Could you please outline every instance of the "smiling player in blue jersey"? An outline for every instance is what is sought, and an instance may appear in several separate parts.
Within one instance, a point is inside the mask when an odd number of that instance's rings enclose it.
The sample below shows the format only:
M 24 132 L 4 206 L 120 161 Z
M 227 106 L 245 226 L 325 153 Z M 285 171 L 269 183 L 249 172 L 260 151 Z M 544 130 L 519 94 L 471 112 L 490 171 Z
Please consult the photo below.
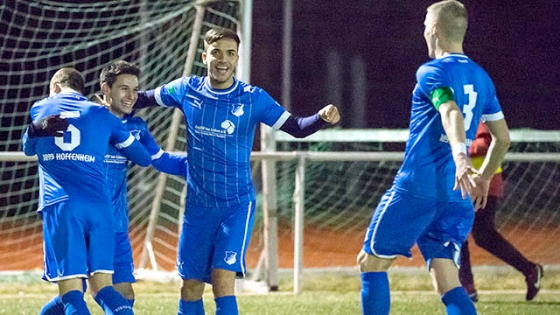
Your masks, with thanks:
M 150 133 L 146 122 L 139 117 L 130 116 L 138 97 L 138 78 L 140 74 L 140 70 L 137 65 L 119 59 L 103 69 L 100 75 L 101 90 L 104 96 L 104 103 L 114 115 L 118 117 L 129 130 L 134 137 L 140 142 L 152 157 L 152 164 L 157 170 L 174 175 L 186 177 L 186 156 L 171 154 L 162 150 Z M 133 273 L 134 269 L 132 250 L 128 232 L 128 212 L 127 175 L 129 159 L 115 148 L 110 147 L 104 159 L 106 172 L 105 177 L 111 194 L 114 217 L 115 245 L 113 283 L 113 287 L 125 297 L 131 307 L 133 306 L 135 297 L 132 285 L 136 281 Z M 44 306 L 40 315 L 60 315 L 64 314 L 59 296 L 55 298 Z M 94 296 L 97 292 L 91 292 Z
M 256 127 L 263 123 L 297 137 L 304 137 L 315 132 L 328 123 L 335 124 L 340 118 L 337 108 L 329 104 L 311 117 L 298 117 L 290 114 L 262 89 L 237 80 L 233 75 L 239 59 L 238 50 L 240 41 L 235 32 L 227 29 L 211 29 L 205 35 L 202 59 L 208 70 L 207 77 L 183 77 L 145 93 L 144 98 L 139 98 L 139 103 L 180 108 L 185 116 L 187 128 L 188 173 L 187 178 L 188 191 L 182 231 L 179 244 L 177 266 L 183 282 L 178 314 L 204 314 L 202 298 L 205 284 L 211 282 L 216 304 L 216 314 L 238 315 L 237 303 L 234 293 L 235 276 L 242 277 L 245 273 L 245 255 L 252 230 L 256 196 L 251 177 L 250 157 Z
M 383 196 L 374 213 L 367 231 L 363 246 L 358 258 L 362 282 L 362 314 L 390 314 L 390 293 L 387 271 L 396 255 L 411 257 L 410 249 L 416 242 L 425 260 L 436 289 L 441 296 L 448 314 L 476 315 L 474 305 L 459 280 L 458 269 L 460 248 L 471 229 L 475 209 L 483 208 L 486 203 L 490 180 L 507 152 L 509 145 L 509 131 L 498 101 L 493 83 L 486 72 L 463 53 L 463 42 L 467 27 L 467 11 L 459 1 L 448 0 L 435 3 L 427 8 L 424 35 L 432 60 L 420 66 L 416 74 L 417 83 L 413 91 L 410 121 L 410 135 L 406 145 L 404 161 L 395 178 L 392 186 Z M 467 148 L 475 137 L 478 125 L 481 119 L 485 121 L 494 140 L 479 171 L 473 167 L 467 155 Z
M 137 65 L 121 60 L 114 62 L 102 70 L 100 77 L 101 91 L 110 104 L 109 109 L 113 114 L 121 119 L 126 126 L 152 156 L 152 165 L 159 171 L 174 175 L 186 177 L 187 160 L 186 156 L 173 154 L 163 151 L 150 133 L 147 124 L 142 118 L 131 116 L 132 111 L 138 97 L 138 79 L 140 71 Z M 128 235 L 128 202 L 126 180 L 129 160 L 118 151 L 111 148 L 105 157 L 106 171 L 106 179 L 112 192 L 112 201 L 115 218 L 115 272 L 112 277 L 115 289 L 122 294 L 132 305 L 134 301 L 134 292 L 131 284 L 136 281 L 133 274 L 134 269 L 131 244 Z
M 38 210 L 43 220 L 45 263 L 44 280 L 57 283 L 66 314 L 90 314 L 83 297 L 83 279 L 88 279 L 96 293 L 95 298 L 102 306 L 107 314 L 133 314 L 132 309 L 123 297 L 112 286 L 114 239 L 106 237 L 113 234 L 113 226 L 111 201 L 108 187 L 105 180 L 104 156 L 112 144 L 118 151 L 138 165 L 145 166 L 150 164 L 151 158 L 149 154 L 122 123 L 104 107 L 90 101 L 82 95 L 84 87 L 84 77 L 73 68 L 63 68 L 55 73 L 50 82 L 50 97 L 34 103 L 30 113 L 34 123 L 52 115 L 59 115 L 69 123 L 63 135 L 59 137 L 36 137 L 35 126 L 27 130 L 23 138 L 23 150 L 26 155 L 37 155 L 39 162 L 40 197 Z

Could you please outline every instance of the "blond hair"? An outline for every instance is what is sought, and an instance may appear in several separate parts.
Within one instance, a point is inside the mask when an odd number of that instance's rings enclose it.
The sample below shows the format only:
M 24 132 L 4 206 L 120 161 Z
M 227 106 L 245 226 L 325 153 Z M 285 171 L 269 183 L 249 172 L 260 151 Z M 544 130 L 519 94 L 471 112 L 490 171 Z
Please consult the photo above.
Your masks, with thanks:
M 468 21 L 467 11 L 463 4 L 455 0 L 445 0 L 443 1 L 437 2 L 431 5 L 427 8 L 427 12 L 433 13 L 436 18 L 437 23 L 444 37 L 448 39 L 449 41 L 454 42 L 462 43 L 464 39 L 466 32 Z

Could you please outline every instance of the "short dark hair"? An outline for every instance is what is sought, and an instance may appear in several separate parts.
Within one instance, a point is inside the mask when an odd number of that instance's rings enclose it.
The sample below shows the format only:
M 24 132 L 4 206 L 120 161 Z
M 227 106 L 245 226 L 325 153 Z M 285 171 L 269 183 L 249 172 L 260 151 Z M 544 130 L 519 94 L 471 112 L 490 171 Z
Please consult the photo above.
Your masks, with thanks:
M 118 60 L 111 62 L 107 67 L 103 68 L 100 74 L 100 85 L 106 83 L 110 88 L 116 82 L 116 78 L 120 75 L 125 74 L 133 75 L 139 78 L 140 74 L 140 69 L 136 64 L 128 62 L 124 60 Z
M 238 47 L 240 43 L 240 39 L 236 32 L 230 29 L 224 28 L 212 28 L 205 33 L 204 40 L 204 48 L 206 49 L 207 46 L 212 44 L 223 38 L 227 38 L 235 40 L 237 44 Z
M 73 68 L 68 67 L 66 68 L 62 68 L 55 73 L 51 79 L 50 83 L 51 89 L 56 82 L 62 87 L 67 87 L 72 89 L 82 94 L 84 93 L 85 85 L 85 80 L 82 74 L 77 70 Z

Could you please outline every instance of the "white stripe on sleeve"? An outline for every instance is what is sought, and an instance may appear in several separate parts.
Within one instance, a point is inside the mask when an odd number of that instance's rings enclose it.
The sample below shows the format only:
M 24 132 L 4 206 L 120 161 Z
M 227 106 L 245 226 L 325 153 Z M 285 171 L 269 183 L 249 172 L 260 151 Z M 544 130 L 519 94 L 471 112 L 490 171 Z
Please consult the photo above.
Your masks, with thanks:
M 118 150 L 119 149 L 125 148 L 129 146 L 134 142 L 135 138 L 134 138 L 131 133 L 128 138 L 123 142 L 115 144 L 115 146 Z
M 160 158 L 164 153 L 164 151 L 160 148 L 158 152 L 155 154 L 151 156 L 152 161 L 153 160 L 156 160 Z
M 154 96 L 156 101 L 160 106 L 167 107 L 166 103 L 165 105 L 161 98 L 161 91 L 162 87 L 160 86 L 155 89 Z
M 487 115 L 482 115 L 482 118 L 481 118 L 483 122 L 490 121 L 496 121 L 504 118 L 504 115 L 502 111 L 496 113 Z
M 275 130 L 279 130 L 280 128 L 286 121 L 291 115 L 289 112 L 285 111 L 279 118 L 276 122 L 272 127 Z

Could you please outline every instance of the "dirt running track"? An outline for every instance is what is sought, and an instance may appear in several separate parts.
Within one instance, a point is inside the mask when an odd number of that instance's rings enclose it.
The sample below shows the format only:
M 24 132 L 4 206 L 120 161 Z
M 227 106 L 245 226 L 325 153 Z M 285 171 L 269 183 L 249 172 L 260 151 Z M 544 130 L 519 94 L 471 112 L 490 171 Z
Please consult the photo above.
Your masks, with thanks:
M 364 232 L 327 232 L 307 226 L 305 230 L 304 249 L 304 268 L 344 267 L 355 267 L 355 258 L 360 249 L 363 240 Z M 42 269 L 43 265 L 42 252 L 42 235 L 36 231 L 32 233 L 22 229 L 4 236 L 0 240 L 0 271 Z M 558 229 L 538 229 L 534 226 L 522 227 L 517 226 L 513 228 L 503 228 L 501 232 L 523 253 L 530 259 L 545 264 L 560 264 L 560 251 L 551 249 L 559 248 L 560 242 L 560 237 Z M 293 268 L 293 233 L 285 228 L 279 227 L 279 268 Z M 473 265 L 504 265 L 504 263 L 477 247 L 471 242 L 471 255 Z M 255 233 L 247 254 L 247 265 L 249 269 L 256 268 L 262 248 L 262 233 Z M 174 270 L 175 253 L 173 249 L 160 248 L 166 259 L 158 259 L 161 268 L 165 270 Z M 398 258 L 394 266 L 423 266 L 424 262 L 418 250 L 413 248 L 413 259 Z M 136 264 L 138 262 L 141 251 L 140 242 L 133 243 Z M 4 232 L 8 226 L 0 226 Z M 172 243 L 177 240 L 167 240 Z

